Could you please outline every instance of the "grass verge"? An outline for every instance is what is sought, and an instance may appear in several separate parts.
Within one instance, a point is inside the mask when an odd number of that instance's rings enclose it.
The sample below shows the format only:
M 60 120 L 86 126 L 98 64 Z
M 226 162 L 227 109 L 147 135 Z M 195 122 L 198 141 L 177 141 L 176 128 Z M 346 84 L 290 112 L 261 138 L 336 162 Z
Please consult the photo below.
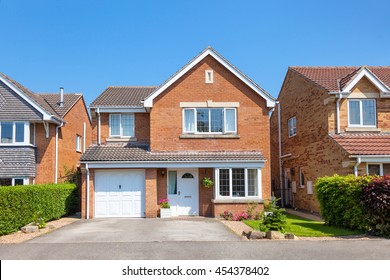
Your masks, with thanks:
M 343 228 L 325 225 L 324 222 L 315 221 L 308 219 L 289 214 L 286 214 L 287 218 L 287 223 L 286 230 L 288 233 L 292 233 L 297 236 L 308 237 L 326 237 L 345 236 L 362 234 L 364 232 L 354 230 L 350 230 Z M 244 221 L 247 225 L 257 230 L 259 227 L 260 221 L 252 220 Z

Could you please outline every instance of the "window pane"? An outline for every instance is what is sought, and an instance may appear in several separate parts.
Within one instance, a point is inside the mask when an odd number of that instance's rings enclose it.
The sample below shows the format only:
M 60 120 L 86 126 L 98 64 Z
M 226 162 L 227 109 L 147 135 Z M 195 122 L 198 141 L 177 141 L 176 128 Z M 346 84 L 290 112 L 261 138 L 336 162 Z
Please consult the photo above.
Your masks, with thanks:
M 12 186 L 12 179 L 10 178 L 0 178 L 0 186 Z
M 349 121 L 351 125 L 360 125 L 360 102 L 358 101 L 349 101 Z
M 245 174 L 244 169 L 232 169 L 232 184 L 233 192 L 232 196 L 235 197 L 245 197 Z
M 209 109 L 197 109 L 197 131 L 200 132 L 209 132 Z
M 13 123 L 11 122 L 2 122 L 1 125 L 1 143 L 12 143 Z
M 258 196 L 258 188 L 257 173 L 257 169 L 248 169 L 248 196 Z
M 368 165 L 368 175 L 380 175 L 380 165 L 378 164 L 372 164 Z
M 390 164 L 383 164 L 383 175 L 390 175 Z
M 19 122 L 15 123 L 15 131 L 16 133 L 15 138 L 15 142 L 24 142 L 24 128 L 25 124 L 23 123 L 17 123 Z
M 232 109 L 227 109 L 225 110 L 226 116 L 226 124 L 225 131 L 228 132 L 236 132 L 236 122 L 235 118 L 236 114 L 235 115 L 236 110 Z
M 169 171 L 168 174 L 168 194 L 172 195 L 176 195 L 177 193 L 177 172 L 175 171 Z
M 375 101 L 373 100 L 362 100 L 363 118 L 363 125 L 375 125 Z
M 134 135 L 134 115 L 126 114 L 125 114 L 121 116 L 122 126 L 122 136 L 131 137 L 135 136 Z
M 195 117 L 194 110 L 192 109 L 185 109 L 184 112 L 184 126 L 185 124 L 184 131 L 187 132 L 195 132 Z
M 294 117 L 288 120 L 288 134 L 290 137 L 296 135 L 296 117 Z
M 115 136 L 120 136 L 120 115 L 110 115 L 110 135 Z
M 14 184 L 15 186 L 20 185 L 24 185 L 24 179 L 14 179 Z
M 210 109 L 211 117 L 211 132 L 222 132 L 223 130 L 223 109 Z
M 229 169 L 220 169 L 219 172 L 219 195 L 222 196 L 229 196 L 230 194 L 230 184 L 229 173 Z

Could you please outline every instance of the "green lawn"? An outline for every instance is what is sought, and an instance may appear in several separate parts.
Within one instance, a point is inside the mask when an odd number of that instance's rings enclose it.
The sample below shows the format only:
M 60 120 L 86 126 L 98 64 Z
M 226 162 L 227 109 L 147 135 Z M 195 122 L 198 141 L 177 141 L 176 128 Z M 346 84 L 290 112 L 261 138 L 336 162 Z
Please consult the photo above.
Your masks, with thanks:
M 362 232 L 358 231 L 354 231 L 342 228 L 324 225 L 324 222 L 315 221 L 296 216 L 294 215 L 286 214 L 287 218 L 287 223 L 286 230 L 288 233 L 292 233 L 297 236 L 308 237 L 319 237 L 340 236 L 344 236 L 362 234 Z M 247 225 L 253 228 L 258 230 L 260 221 L 250 220 L 246 220 L 248 221 L 244 221 Z

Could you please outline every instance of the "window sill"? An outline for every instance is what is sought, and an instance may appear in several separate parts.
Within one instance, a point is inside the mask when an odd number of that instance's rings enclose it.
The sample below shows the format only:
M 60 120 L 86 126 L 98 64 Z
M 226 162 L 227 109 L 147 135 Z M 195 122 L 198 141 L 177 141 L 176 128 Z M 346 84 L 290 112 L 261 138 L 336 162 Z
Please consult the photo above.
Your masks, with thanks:
M 211 199 L 212 203 L 217 204 L 228 204 L 247 203 L 263 203 L 264 201 L 263 199 L 259 198 L 252 198 L 248 197 L 246 198 L 232 198 L 220 199 L 222 198 L 216 199 Z
M 106 138 L 106 142 L 133 142 L 137 141 L 137 138 L 129 138 L 131 137 L 123 138 L 125 137 L 121 138 L 119 137 L 117 138 Z
M 345 127 L 345 132 L 375 132 L 380 133 L 381 131 L 381 129 L 380 128 L 372 127 L 347 127 L 346 129 Z
M 181 134 L 179 138 L 182 139 L 220 139 L 218 138 L 225 139 L 240 139 L 240 135 L 238 134 Z

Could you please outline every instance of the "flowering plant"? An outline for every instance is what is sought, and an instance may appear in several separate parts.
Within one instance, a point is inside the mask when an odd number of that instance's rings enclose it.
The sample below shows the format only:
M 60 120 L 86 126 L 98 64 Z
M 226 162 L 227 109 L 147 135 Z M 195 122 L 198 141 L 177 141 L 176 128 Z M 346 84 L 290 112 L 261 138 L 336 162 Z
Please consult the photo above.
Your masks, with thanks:
M 160 199 L 158 202 L 162 209 L 163 208 L 170 208 L 169 200 L 165 198 L 164 199 Z
M 212 179 L 208 177 L 204 177 L 202 181 L 203 186 L 207 188 L 211 188 L 214 184 L 214 183 Z

